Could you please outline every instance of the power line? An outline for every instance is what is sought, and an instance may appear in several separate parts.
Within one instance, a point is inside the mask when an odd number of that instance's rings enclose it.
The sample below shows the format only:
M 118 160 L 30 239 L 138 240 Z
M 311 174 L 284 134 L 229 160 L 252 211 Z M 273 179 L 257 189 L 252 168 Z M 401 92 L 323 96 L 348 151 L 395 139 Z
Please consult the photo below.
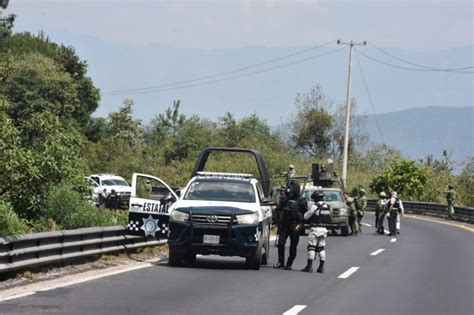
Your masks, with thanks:
M 112 96 L 121 95 L 142 94 L 155 93 L 165 91 L 188 88 L 193 87 L 212 84 L 244 77 L 257 74 L 275 70 L 286 67 L 316 59 L 317 58 L 335 53 L 344 49 L 345 48 L 339 48 L 327 52 L 302 59 L 281 65 L 273 67 L 251 72 L 220 79 L 216 80 L 184 85 L 180 85 L 167 88 L 155 89 L 144 90 L 142 91 L 128 92 L 104 93 L 104 95 L 114 95 Z
M 419 67 L 425 69 L 436 71 L 456 72 L 461 70 L 465 70 L 474 68 L 474 67 L 470 66 L 471 67 L 453 68 L 445 68 L 447 69 L 430 67 L 414 63 L 403 59 L 393 55 L 380 48 L 379 48 L 370 42 L 368 42 L 370 46 L 371 46 L 382 53 L 388 56 L 397 60 L 413 66 Z
M 418 72 L 439 72 L 460 73 L 464 73 L 469 74 L 474 73 L 474 71 L 452 71 L 425 69 L 413 68 L 395 65 L 385 62 L 381 61 L 377 59 L 367 55 L 359 51 L 358 52 L 358 53 L 366 58 L 378 63 L 381 64 L 394 68 Z M 467 67 L 463 69 L 469 69 L 474 67 Z
M 289 58 L 330 45 L 336 41 L 334 40 L 318 45 L 286 55 L 266 61 L 243 67 L 228 71 L 218 73 L 210 75 L 199 77 L 192 79 L 157 85 L 139 88 L 132 89 L 118 90 L 105 92 L 106 95 L 111 95 L 116 93 L 135 92 L 140 91 L 160 88 L 172 86 L 177 85 L 181 85 L 189 83 L 196 81 L 200 81 L 217 77 L 231 74 L 240 72 L 272 63 Z
M 363 79 L 363 82 L 369 99 L 369 103 L 370 103 L 376 124 L 378 130 L 383 144 L 385 144 L 384 136 L 379 123 L 378 118 L 375 112 L 373 101 L 371 96 L 363 70 L 362 66 L 357 54 L 358 52 L 355 54 L 357 62 L 358 63 L 360 72 Z

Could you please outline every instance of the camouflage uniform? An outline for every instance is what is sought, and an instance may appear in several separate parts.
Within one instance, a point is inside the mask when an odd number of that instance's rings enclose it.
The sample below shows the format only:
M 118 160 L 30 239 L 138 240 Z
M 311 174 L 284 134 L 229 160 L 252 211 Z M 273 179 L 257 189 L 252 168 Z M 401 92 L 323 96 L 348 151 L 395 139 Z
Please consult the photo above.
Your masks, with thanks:
M 383 234 L 384 234 L 384 228 L 383 224 L 384 220 L 386 214 L 385 209 L 387 202 L 387 200 L 385 192 L 382 192 L 379 194 L 379 198 L 376 203 L 375 214 L 375 223 L 376 233 Z
M 454 209 L 455 191 L 452 185 L 448 185 L 447 189 L 445 192 L 447 203 L 448 204 L 447 211 L 447 216 L 450 220 L 454 214 Z
M 357 221 L 360 234 L 362 231 L 362 219 L 365 213 L 365 212 L 367 205 L 367 198 L 365 195 L 366 191 L 362 188 L 359 192 L 359 196 L 356 200 L 356 204 L 357 216 Z
M 344 195 L 346 199 L 346 203 L 348 207 L 349 213 L 349 224 L 351 231 L 350 235 L 356 235 L 356 237 L 359 233 L 359 228 L 357 218 L 357 212 L 354 203 L 354 199 L 350 197 L 349 197 L 346 192 Z

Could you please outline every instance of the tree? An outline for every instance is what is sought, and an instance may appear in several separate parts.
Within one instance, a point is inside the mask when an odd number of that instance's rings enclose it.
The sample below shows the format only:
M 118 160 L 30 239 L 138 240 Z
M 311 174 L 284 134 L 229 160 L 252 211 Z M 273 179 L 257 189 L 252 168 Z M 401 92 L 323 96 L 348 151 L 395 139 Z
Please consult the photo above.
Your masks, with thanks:
M 69 47 L 52 42 L 42 31 L 37 36 L 27 33 L 18 33 L 10 37 L 8 42 L 9 48 L 9 54 L 16 57 L 16 59 L 25 59 L 27 55 L 37 54 L 52 60 L 58 71 L 67 75 L 72 83 L 75 91 L 74 102 L 71 102 L 71 111 L 70 115 L 81 127 L 85 127 L 90 119 L 91 114 L 97 109 L 100 98 L 99 90 L 95 88 L 91 79 L 87 75 L 87 63 L 78 57 L 73 47 Z
M 121 141 L 127 143 L 130 147 L 135 148 L 142 142 L 142 137 L 141 120 L 133 119 L 133 101 L 129 99 L 125 99 L 122 104 L 118 112 L 110 112 L 107 119 L 106 136 L 108 142 L 112 142 Z
M 457 178 L 456 183 L 456 187 L 458 194 L 458 199 L 456 202 L 470 207 L 474 207 L 474 158 L 472 155 L 465 164 L 461 173 Z
M 373 193 L 396 191 L 403 198 L 418 200 L 423 193 L 427 179 L 427 172 L 426 168 L 417 165 L 415 161 L 405 160 L 401 160 L 401 161 L 393 163 L 390 167 L 372 179 L 369 185 Z
M 295 101 L 297 111 L 296 116 L 289 121 L 293 129 L 290 138 L 290 147 L 307 156 L 321 159 L 329 157 L 336 159 L 342 155 L 344 135 L 345 108 L 343 104 L 336 105 L 334 101 L 330 99 L 323 94 L 319 85 L 318 85 L 305 94 L 298 94 Z M 363 144 L 366 138 L 362 132 L 361 128 L 364 122 L 362 118 L 355 116 L 355 101 L 352 101 L 351 120 L 352 120 L 349 144 L 349 152 L 354 152 L 357 146 Z
M 160 139 L 164 138 L 168 136 L 175 137 L 179 131 L 181 127 L 187 124 L 197 123 L 200 119 L 194 115 L 190 117 L 187 117 L 179 112 L 181 101 L 177 100 L 173 102 L 172 107 L 167 108 L 164 114 L 159 114 L 158 117 L 154 118 L 152 122 L 152 132 L 154 135 L 155 140 L 159 143 Z
M 2 12 L 0 9 L 0 47 L 0 51 L 3 50 L 4 46 L 4 40 L 10 36 L 14 21 L 16 17 L 14 14 L 6 15 L 8 16 L 3 16 Z M 3 10 L 7 8 L 9 3 L 9 0 L 0 0 L 0 8 L 1 9 Z

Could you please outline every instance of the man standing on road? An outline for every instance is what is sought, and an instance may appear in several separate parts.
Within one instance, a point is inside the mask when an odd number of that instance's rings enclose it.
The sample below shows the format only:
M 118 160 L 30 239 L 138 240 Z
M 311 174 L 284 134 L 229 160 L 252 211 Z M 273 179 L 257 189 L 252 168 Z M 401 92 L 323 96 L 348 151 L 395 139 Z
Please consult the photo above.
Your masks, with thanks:
M 451 220 L 454 214 L 454 208 L 455 192 L 454 188 L 450 183 L 447 187 L 446 191 L 445 189 L 445 194 L 447 202 L 448 207 L 447 208 L 447 218 Z
M 357 212 L 354 203 L 354 199 L 350 197 L 348 193 L 344 191 L 344 198 L 345 198 L 349 213 L 349 224 L 351 231 L 350 235 L 355 235 L 356 237 L 359 233 L 359 229 L 357 219 Z
M 324 227 L 320 226 L 326 214 L 324 212 L 330 213 L 330 206 L 324 202 L 324 192 L 320 191 L 314 191 L 311 196 L 315 203 L 304 215 L 304 219 L 308 221 L 312 225 L 308 237 L 308 256 L 307 265 L 300 271 L 307 272 L 313 272 L 312 264 L 317 255 L 319 254 L 320 263 L 317 272 L 320 273 L 324 273 L 324 266 L 326 258 L 325 246 L 328 230 Z
M 390 236 L 396 236 L 397 232 L 397 218 L 402 208 L 400 199 L 398 197 L 396 192 L 392 190 L 391 195 L 391 197 L 388 203 L 388 207 L 387 209 L 389 216 L 388 220 L 389 222 L 389 226 Z
M 300 198 L 300 184 L 295 180 L 290 180 L 289 185 L 285 191 L 285 199 L 280 202 L 276 210 L 279 218 L 278 239 L 278 261 L 274 266 L 274 268 L 283 268 L 286 270 L 292 270 L 292 264 L 296 256 L 300 233 L 303 228 L 303 215 L 307 210 L 308 204 L 305 198 Z M 285 246 L 288 236 L 290 239 L 290 246 L 288 259 L 286 264 L 284 266 Z
M 379 198 L 376 203 L 375 216 L 375 221 L 376 233 L 380 234 L 384 234 L 384 228 L 383 223 L 385 216 L 385 209 L 387 201 L 387 197 L 385 191 L 384 193 L 383 191 L 379 193 Z
M 367 205 L 367 197 L 365 196 L 366 192 L 364 188 L 359 190 L 359 195 L 356 199 L 356 203 L 357 217 L 357 221 L 360 234 L 362 231 L 362 219 L 365 213 L 365 212 Z

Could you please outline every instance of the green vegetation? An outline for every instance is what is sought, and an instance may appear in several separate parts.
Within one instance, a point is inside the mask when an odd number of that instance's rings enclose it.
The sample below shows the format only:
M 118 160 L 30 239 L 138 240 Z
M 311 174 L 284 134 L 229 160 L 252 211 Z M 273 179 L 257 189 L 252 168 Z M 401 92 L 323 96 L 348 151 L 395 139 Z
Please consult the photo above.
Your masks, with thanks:
M 224 146 L 253 148 L 262 151 L 271 174 L 278 174 L 294 163 L 298 174 L 311 174 L 311 163 L 333 159 L 336 163 L 336 170 L 340 170 L 345 111 L 343 104 L 337 104 L 323 94 L 320 85 L 296 97 L 294 114 L 282 132 L 271 131 L 268 122 L 254 114 L 238 119 L 231 113 L 226 113 L 215 121 L 194 115 L 189 117 L 181 113 L 182 103 L 177 101 L 146 125 L 133 117 L 133 101 L 126 98 L 117 112 L 112 112 L 105 118 L 91 118 L 99 103 L 99 92 L 87 74 L 87 64 L 78 57 L 73 48 L 51 42 L 44 33 L 34 35 L 26 33 L 12 34 L 14 15 L 3 17 L 0 13 L 0 175 L 0 235 L 127 223 L 127 211 L 112 211 L 90 205 L 86 200 L 88 191 L 83 177 L 92 173 L 110 172 L 130 179 L 133 171 L 158 175 L 173 186 L 184 186 L 188 180 L 199 152 L 207 146 Z M 365 119 L 355 116 L 353 111 L 349 156 L 348 190 L 370 186 L 375 194 L 381 190 L 397 190 L 403 198 L 439 202 L 445 202 L 443 192 L 447 183 L 453 183 L 457 192 L 457 203 L 474 206 L 473 196 L 474 160 L 470 159 L 459 176 L 452 175 L 453 163 L 446 151 L 442 160 L 411 161 L 403 158 L 397 149 L 384 145 L 375 145 L 363 154 L 361 147 L 367 139 L 360 131 Z M 213 155 L 207 166 L 213 170 L 258 173 L 251 158 L 235 154 L 224 158 Z M 0 0 L 0 12 L 8 6 L 8 1 Z

